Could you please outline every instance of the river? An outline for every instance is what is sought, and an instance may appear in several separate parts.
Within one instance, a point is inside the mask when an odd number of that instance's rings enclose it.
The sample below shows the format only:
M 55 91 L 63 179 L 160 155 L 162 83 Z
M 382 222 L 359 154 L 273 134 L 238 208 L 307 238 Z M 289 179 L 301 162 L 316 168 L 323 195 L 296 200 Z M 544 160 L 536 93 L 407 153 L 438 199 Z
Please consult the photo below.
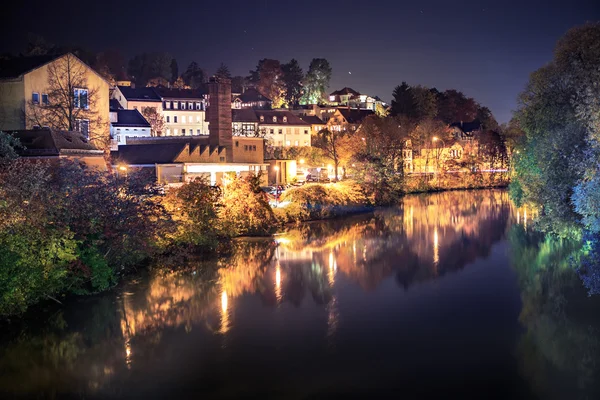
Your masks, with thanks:
M 549 240 L 531 230 L 532 211 L 514 209 L 505 190 L 481 190 L 410 196 L 398 207 L 333 221 L 309 223 L 289 229 L 272 239 L 237 240 L 231 255 L 215 261 L 160 260 L 154 269 L 104 295 L 72 299 L 63 306 L 49 304 L 4 327 L 0 344 L 0 397 L 5 398 L 292 398 L 433 398 L 586 399 L 599 398 L 598 377 L 600 366 L 600 301 L 587 295 L 567 262 L 571 244 Z

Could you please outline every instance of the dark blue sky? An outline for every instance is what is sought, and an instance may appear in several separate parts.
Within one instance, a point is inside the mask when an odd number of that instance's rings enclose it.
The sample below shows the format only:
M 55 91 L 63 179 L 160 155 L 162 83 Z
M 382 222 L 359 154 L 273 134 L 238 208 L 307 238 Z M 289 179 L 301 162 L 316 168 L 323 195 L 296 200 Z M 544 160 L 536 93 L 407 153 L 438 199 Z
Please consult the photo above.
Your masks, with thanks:
M 118 2 L 112 1 L 78 1 L 66 6 L 47 1 L 24 2 L 14 10 L 6 10 L 0 30 L 5 41 L 2 50 L 19 51 L 25 46 L 27 32 L 39 33 L 55 44 L 77 44 L 95 51 L 118 49 L 127 57 L 146 51 L 167 51 L 177 58 L 181 72 L 192 59 L 212 74 L 223 60 L 234 74 L 247 75 L 260 58 L 275 58 L 284 62 L 296 57 L 306 71 L 311 58 L 326 57 L 334 68 L 330 90 L 349 86 L 363 93 L 379 96 L 389 101 L 394 87 L 402 81 L 444 89 L 455 88 L 490 108 L 500 122 L 506 122 L 516 106 L 516 96 L 523 87 L 530 73 L 550 60 L 555 43 L 570 27 L 590 21 L 600 20 L 600 1 L 451 1 L 447 0 L 415 1 L 314 1 L 310 0 L 286 1 L 259 0 L 255 1 L 172 1 Z

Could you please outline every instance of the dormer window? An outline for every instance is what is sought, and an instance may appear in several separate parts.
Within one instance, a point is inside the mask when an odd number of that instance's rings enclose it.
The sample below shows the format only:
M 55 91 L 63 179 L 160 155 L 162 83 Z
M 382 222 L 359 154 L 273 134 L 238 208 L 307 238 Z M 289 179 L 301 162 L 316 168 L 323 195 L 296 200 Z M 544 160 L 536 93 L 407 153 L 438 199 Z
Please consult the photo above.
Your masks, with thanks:
M 287 122 L 287 118 L 285 115 L 283 118 L 283 122 L 286 123 Z
M 264 116 L 261 115 L 260 118 L 260 122 L 264 122 Z
M 277 117 L 276 116 L 272 116 L 274 117 L 272 118 L 274 123 L 278 122 L 277 121 Z

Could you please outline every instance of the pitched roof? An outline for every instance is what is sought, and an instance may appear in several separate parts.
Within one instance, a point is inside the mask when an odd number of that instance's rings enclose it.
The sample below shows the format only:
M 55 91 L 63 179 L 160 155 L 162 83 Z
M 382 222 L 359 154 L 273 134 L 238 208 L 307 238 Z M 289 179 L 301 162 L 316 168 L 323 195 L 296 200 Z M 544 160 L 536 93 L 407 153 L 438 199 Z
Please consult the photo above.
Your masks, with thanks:
M 134 88 L 130 86 L 117 86 L 120 91 L 123 95 L 129 101 L 149 101 L 158 102 L 162 101 L 161 98 L 156 91 L 152 87 Z
M 122 108 L 118 100 L 116 99 L 110 99 L 109 103 L 109 107 L 110 111 L 115 111 L 121 109 L 123 109 Z
M 301 125 L 306 126 L 310 125 L 309 123 L 304 121 L 290 111 L 272 111 L 254 110 L 259 119 L 261 125 Z M 273 121 L 273 117 L 277 117 L 275 122 Z M 284 123 L 284 117 L 286 117 L 286 121 Z M 263 120 L 260 118 L 263 117 Z
M 373 110 L 355 109 L 343 109 L 338 109 L 347 122 L 351 124 L 357 124 L 362 122 L 364 118 L 374 114 Z
M 94 146 L 79 132 L 65 131 L 54 131 L 47 129 L 37 129 L 35 130 L 21 130 L 10 132 L 10 134 L 17 138 L 26 149 L 18 149 L 17 153 L 23 156 L 48 155 L 53 155 L 57 156 L 64 153 L 82 152 L 93 153 L 103 153 Z
M 323 125 L 324 123 L 319 117 L 311 115 L 306 115 L 304 116 L 300 116 L 299 118 L 308 123 L 312 125 Z
M 461 121 L 450 124 L 451 128 L 455 127 L 466 133 L 469 133 L 475 131 L 481 130 L 481 124 L 479 120 L 475 119 L 474 121 L 468 122 L 463 122 Z
M 159 86 L 154 88 L 156 93 L 163 98 L 176 99 L 202 99 L 206 92 L 200 89 L 184 89 L 168 88 L 163 86 Z
M 232 122 L 258 122 L 259 119 L 254 110 L 249 108 L 242 108 L 240 109 L 232 109 Z
M 244 103 L 257 102 L 264 101 L 268 102 L 272 100 L 268 98 L 260 93 L 257 89 L 253 88 L 248 88 L 245 92 L 238 96 L 237 97 Z
M 120 126 L 145 127 L 149 128 L 150 124 L 139 111 L 134 109 L 135 110 L 117 110 L 117 122 L 112 123 L 113 126 Z
M 164 163 L 173 163 L 177 156 L 183 151 L 187 144 L 188 143 L 163 143 L 141 144 L 118 146 L 118 151 L 111 152 L 112 162 L 117 164 L 122 162 L 131 165 Z
M 331 93 L 330 96 L 349 95 L 360 95 L 360 93 L 351 88 L 347 87 L 343 87 L 345 88 L 338 90 Z

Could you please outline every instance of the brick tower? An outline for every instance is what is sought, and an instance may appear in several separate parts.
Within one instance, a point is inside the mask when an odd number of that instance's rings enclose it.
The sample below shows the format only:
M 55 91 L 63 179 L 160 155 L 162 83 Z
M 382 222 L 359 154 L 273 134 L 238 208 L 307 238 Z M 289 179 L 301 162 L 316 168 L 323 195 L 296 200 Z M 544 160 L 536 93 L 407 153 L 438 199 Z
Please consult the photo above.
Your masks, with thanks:
M 233 162 L 232 118 L 231 103 L 231 79 L 212 77 L 208 85 L 209 89 L 209 106 L 207 110 L 209 125 L 209 142 L 210 146 L 221 146 L 226 148 L 226 162 Z

